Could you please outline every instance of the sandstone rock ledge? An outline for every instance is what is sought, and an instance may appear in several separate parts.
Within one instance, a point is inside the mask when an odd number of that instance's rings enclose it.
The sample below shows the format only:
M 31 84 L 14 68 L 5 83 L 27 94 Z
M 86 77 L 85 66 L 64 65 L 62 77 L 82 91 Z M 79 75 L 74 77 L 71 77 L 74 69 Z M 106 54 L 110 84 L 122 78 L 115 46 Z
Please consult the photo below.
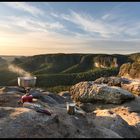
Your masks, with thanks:
M 35 90 L 37 89 L 32 90 L 31 93 L 34 97 L 36 99 L 35 103 L 42 103 L 48 109 L 52 112 L 51 116 L 41 113 L 39 113 L 31 109 L 25 108 L 17 103 L 21 96 L 24 94 L 22 90 L 18 90 L 18 88 L 8 87 L 4 87 L 0 89 L 0 94 L 1 98 L 0 103 L 0 138 L 128 138 L 126 137 L 136 138 L 140 137 L 140 126 L 139 128 L 140 119 L 139 115 L 140 109 L 140 105 L 139 103 L 140 99 L 137 97 L 133 100 L 122 105 L 110 104 L 105 104 L 101 102 L 100 104 L 92 104 L 96 106 L 93 111 L 89 112 L 84 114 L 86 115 L 81 114 L 69 115 L 66 109 L 66 101 L 73 102 L 70 98 L 71 94 L 67 91 L 57 95 L 46 91 Z M 63 98 L 67 96 L 69 98 Z M 137 106 L 137 110 L 136 109 Z
M 114 86 L 121 87 L 123 89 L 128 90 L 128 91 L 133 93 L 134 94 L 140 95 L 140 79 L 135 79 L 123 77 L 115 77 L 111 76 L 113 77 L 102 77 L 95 80 L 94 83 L 99 84 L 107 84 L 109 86 Z
M 93 103 L 97 101 L 101 101 L 103 102 L 116 104 L 120 104 L 125 101 L 129 100 L 134 99 L 134 95 L 126 90 L 123 89 L 119 87 L 113 86 L 110 87 L 110 86 L 103 84 L 96 84 L 93 82 L 88 81 L 84 82 L 81 82 L 75 85 L 70 88 L 70 92 L 72 99 L 78 102 L 78 101 L 86 103 L 87 102 L 91 102 Z

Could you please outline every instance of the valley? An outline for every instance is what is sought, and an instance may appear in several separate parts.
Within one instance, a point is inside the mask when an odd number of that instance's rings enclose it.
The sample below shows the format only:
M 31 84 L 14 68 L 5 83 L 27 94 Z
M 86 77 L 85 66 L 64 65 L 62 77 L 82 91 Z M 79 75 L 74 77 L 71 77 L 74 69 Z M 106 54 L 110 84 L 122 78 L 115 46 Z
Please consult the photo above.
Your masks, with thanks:
M 139 65 L 140 59 L 140 53 L 137 53 L 128 55 L 112 54 L 114 55 L 102 54 L 64 54 L 58 53 L 60 54 L 47 54 L 31 56 L 26 57 L 24 56 L 19 57 L 15 56 L 0 57 L 0 66 L 1 64 L 0 71 L 0 86 L 6 85 L 7 86 L 12 86 L 17 85 L 17 77 L 20 76 L 25 76 L 25 72 L 30 73 L 30 75 L 38 76 L 37 77 L 37 81 L 36 86 L 39 87 L 47 89 L 50 91 L 54 92 L 58 92 L 69 89 L 70 86 L 82 81 L 93 81 L 98 78 L 103 77 L 112 76 L 116 76 L 119 74 L 119 70 L 122 64 L 132 63 L 135 63 L 135 65 Z M 14 71 L 11 71 L 9 66 L 13 66 L 13 68 L 19 68 Z M 133 72 L 131 69 L 131 73 Z M 134 68 L 134 64 L 133 65 Z

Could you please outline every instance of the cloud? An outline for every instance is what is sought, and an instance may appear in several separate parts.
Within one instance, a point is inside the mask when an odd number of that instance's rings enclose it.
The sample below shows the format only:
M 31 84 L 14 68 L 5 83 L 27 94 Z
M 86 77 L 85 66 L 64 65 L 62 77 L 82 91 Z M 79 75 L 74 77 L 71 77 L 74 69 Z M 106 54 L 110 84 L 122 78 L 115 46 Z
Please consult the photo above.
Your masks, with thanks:
M 38 15 L 43 15 L 44 13 L 45 12 L 40 9 L 34 6 L 28 4 L 24 2 L 1 2 L 4 4 L 7 6 L 8 6 L 12 8 L 27 12 L 35 16 Z
M 54 17 L 59 18 L 59 16 L 60 16 L 57 12 L 54 11 L 50 12 L 50 15 Z
M 82 35 L 85 34 L 89 34 L 89 36 L 96 38 L 105 39 L 109 39 L 116 38 L 116 36 L 121 34 L 122 31 L 123 33 L 124 28 L 107 22 L 100 19 L 96 19 L 92 16 L 88 14 L 83 12 L 83 13 L 76 12 L 72 10 L 71 9 L 70 14 L 60 14 L 55 10 L 53 10 L 51 6 L 51 10 L 49 14 L 49 11 L 47 15 L 51 15 L 49 16 L 53 19 L 52 21 L 54 22 L 42 21 L 44 22 L 35 19 L 31 19 L 28 15 L 27 19 L 25 16 L 20 18 L 15 16 L 10 19 L 11 23 L 12 24 L 19 27 L 23 28 L 27 30 L 34 31 L 40 31 L 45 32 L 49 30 L 52 31 L 56 30 L 62 31 L 61 34 L 65 29 L 65 35 L 68 35 L 69 32 L 72 32 L 71 29 L 67 28 L 66 30 L 66 26 L 63 24 L 59 22 L 60 18 L 61 18 L 68 21 L 73 23 L 77 25 L 75 27 L 80 29 L 84 32 L 78 33 Z M 36 7 L 24 2 L 5 2 L 4 4 L 13 8 L 14 8 L 25 11 L 33 15 L 41 15 L 45 13 L 46 12 Z M 110 13 L 105 15 L 104 14 L 103 19 L 104 19 L 108 18 L 111 14 Z M 76 29 L 72 34 L 76 37 L 77 37 L 78 32 Z M 47 4 L 48 7 L 48 3 L 44 3 Z M 128 31 L 128 33 L 132 33 L 130 32 Z M 52 18 L 55 17 L 55 19 Z
M 110 16 L 111 18 L 111 14 L 106 14 L 102 16 L 102 19 L 105 20 L 109 18 Z
M 25 29 L 25 30 L 30 31 L 37 32 L 35 31 L 46 32 L 57 32 L 59 29 L 59 33 L 64 35 L 64 34 L 68 36 L 72 35 L 77 38 L 82 37 L 84 38 L 84 36 L 87 37 L 97 39 L 117 40 L 134 38 L 132 39 L 138 39 L 140 27 L 138 23 L 140 22 L 138 21 L 131 23 L 128 18 L 128 20 L 122 19 L 124 18 L 126 14 L 124 15 L 120 13 L 126 10 L 121 7 L 126 5 L 124 4 L 126 3 L 122 3 L 115 6 L 105 13 L 101 18 L 99 17 L 94 18 L 94 12 L 93 15 L 92 15 L 83 11 L 82 13 L 71 10 L 69 14 L 62 14 L 47 3 L 43 3 L 44 5 L 46 4 L 51 10 L 46 12 L 48 13 L 46 14 L 51 18 L 51 22 L 48 20 L 40 21 L 39 19 L 35 19 L 28 16 L 27 17 L 23 16 L 19 17 L 15 16 L 9 17 L 10 24 L 5 22 L 5 25 L 11 26 L 14 27 L 14 26 Z M 33 3 L 19 2 L 1 2 L 4 4 L 13 8 L 23 11 L 27 12 L 35 16 L 38 15 L 43 15 L 46 17 L 45 13 L 46 11 L 43 10 L 31 5 Z M 72 29 L 68 27 L 66 22 L 63 23 L 63 20 L 67 20 L 65 21 L 75 24 L 73 30 Z M 80 29 L 81 31 L 79 32 L 75 29 Z
M 139 43 L 140 33 L 140 29 L 139 18 L 136 23 L 136 21 L 134 21 L 123 19 L 123 16 L 113 15 L 113 11 L 105 13 L 100 17 L 95 17 L 89 13 L 81 12 L 75 12 L 74 10 L 70 10 L 68 14 L 64 13 L 60 13 L 60 11 L 54 10 L 47 11 L 47 16 L 48 17 L 50 16 L 51 20 L 49 20 L 44 13 L 46 12 L 33 6 L 26 3 L 17 4 L 13 3 L 6 4 L 13 8 L 15 8 L 29 13 L 33 15 L 44 15 L 39 17 L 28 15 L 23 14 L 19 16 L 15 15 L 1 17 L 0 24 L 0 44 L 4 48 L 0 47 L 0 52 L 3 53 L 7 50 L 14 54 L 14 52 L 18 54 L 30 55 L 42 53 L 53 53 L 57 52 L 70 53 L 74 52 L 85 53 L 112 53 L 121 52 L 125 53 L 135 51 L 140 51 Z M 26 4 L 28 6 L 25 8 Z M 33 8 L 28 8 L 31 6 Z M 43 20 L 41 18 L 44 16 Z
M 99 35 L 102 38 L 109 38 L 113 35 L 114 35 L 118 34 L 118 30 L 113 26 L 110 24 L 106 23 L 101 20 L 95 19 L 91 16 L 89 14 L 83 13 L 78 13 L 72 10 L 71 11 L 70 15 L 66 15 L 62 14 L 61 17 L 62 18 L 65 20 L 69 21 L 75 24 L 81 29 L 85 31 L 98 37 Z
M 63 30 L 65 28 L 64 25 L 58 22 L 53 22 L 52 24 L 52 22 L 37 20 L 39 19 L 29 17 L 27 16 L 6 16 L 8 17 L 1 18 L 0 25 L 1 28 L 1 25 L 7 25 L 4 27 L 8 27 L 12 29 L 16 31 L 19 30 L 19 33 L 21 30 L 22 34 L 24 30 L 25 33 L 32 32 L 44 32 L 48 33 L 46 32 L 52 32 L 50 31 L 54 32 L 58 30 Z M 10 22 L 7 22 L 8 21 Z
M 72 23 L 76 25 L 75 27 L 80 29 L 84 32 L 79 32 L 75 30 L 75 36 L 79 38 L 85 36 L 85 38 L 88 37 L 97 40 L 125 40 L 135 40 L 140 39 L 140 23 L 139 25 L 140 20 L 138 19 L 136 20 L 132 19 L 128 19 L 125 17 L 127 13 L 125 13 L 125 10 L 120 10 L 122 11 L 118 13 L 120 14 L 112 14 L 118 12 L 114 10 L 119 10 L 123 4 L 124 7 L 124 3 L 115 7 L 110 11 L 103 15 L 101 18 L 99 17 L 94 18 L 94 14 L 93 16 L 88 13 L 82 12 L 76 12 L 72 10 L 71 9 L 69 14 L 59 14 L 55 13 L 51 14 L 56 18 L 60 18 L 67 21 Z

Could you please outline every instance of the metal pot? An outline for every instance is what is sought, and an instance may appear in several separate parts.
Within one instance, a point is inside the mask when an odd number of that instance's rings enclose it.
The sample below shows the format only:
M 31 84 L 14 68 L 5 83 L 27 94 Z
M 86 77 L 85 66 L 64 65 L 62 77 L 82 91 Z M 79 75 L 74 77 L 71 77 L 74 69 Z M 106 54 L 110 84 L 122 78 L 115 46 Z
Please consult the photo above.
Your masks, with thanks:
M 29 87 L 34 87 L 35 86 L 37 77 L 18 77 L 18 85 L 22 87 L 26 87 L 24 88 Z

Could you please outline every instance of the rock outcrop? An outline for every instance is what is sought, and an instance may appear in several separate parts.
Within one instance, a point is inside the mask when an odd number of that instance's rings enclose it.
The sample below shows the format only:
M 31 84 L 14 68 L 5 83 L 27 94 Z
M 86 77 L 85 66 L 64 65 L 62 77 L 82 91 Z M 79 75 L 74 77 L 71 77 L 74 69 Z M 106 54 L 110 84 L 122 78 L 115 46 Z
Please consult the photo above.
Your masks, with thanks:
M 126 63 L 124 64 L 120 67 L 119 76 L 131 79 L 140 79 L 140 63 L 136 62 L 132 63 Z
M 66 105 L 63 101 L 63 97 L 52 93 L 46 92 L 40 92 L 38 89 L 35 93 L 35 89 L 30 91 L 30 93 L 35 97 L 33 98 L 38 99 L 33 103 L 39 103 L 43 104 L 47 107 L 46 108 L 50 110 L 52 114 L 51 116 L 47 116 L 46 114 L 35 112 L 37 111 L 27 108 L 23 107 L 21 104 L 17 104 L 18 99 L 25 93 L 22 92 L 20 93 L 15 90 L 15 92 L 14 93 L 14 89 L 19 89 L 14 87 L 10 87 L 5 89 L 8 92 L 2 92 L 5 88 L 1 88 L 1 97 L 6 98 L 7 98 L 7 102 L 2 102 L 2 100 L 0 100 L 0 137 L 3 138 L 95 138 L 122 138 L 118 134 L 113 131 L 103 127 L 97 126 L 94 125 L 93 119 L 93 115 L 84 115 L 84 116 L 79 114 L 71 115 L 68 114 L 66 109 Z M 50 97 L 45 100 L 47 96 Z M 52 99 L 53 97 L 54 101 L 52 103 Z M 42 97 L 45 96 L 45 98 Z
M 64 100 L 67 102 L 72 102 L 71 96 L 69 92 L 70 91 L 63 91 L 58 94 L 59 95 L 61 96 L 66 99 Z
M 126 84 L 130 83 L 130 80 L 129 80 L 125 78 L 117 77 L 112 77 L 114 76 L 110 77 L 102 77 L 95 80 L 94 83 L 99 84 L 107 84 L 109 86 L 116 86 L 121 87 L 122 84 Z
M 68 115 L 66 112 L 66 108 L 62 108 L 58 107 L 56 108 L 52 108 L 54 114 L 51 116 L 47 116 L 43 114 L 35 112 L 30 109 L 24 108 L 1 107 L 0 107 L 0 115 L 1 113 L 0 120 L 0 137 L 3 138 L 121 138 L 121 136 L 113 131 L 104 127 L 99 126 L 95 126 L 92 117 L 88 116 L 82 116 L 78 115 L 72 116 L 74 115 Z
M 94 63 L 95 67 L 102 68 L 114 67 L 118 67 L 117 58 L 110 55 L 106 55 L 100 56 L 100 55 L 94 58 Z
M 122 88 L 134 94 L 140 95 L 140 80 L 130 79 L 125 78 L 121 77 L 103 77 L 96 79 L 94 82 L 94 83 L 99 84 L 107 84 L 109 86 L 117 86 Z
M 124 90 L 121 88 L 114 86 L 111 87 L 104 84 L 95 84 L 94 82 L 90 81 L 88 82 L 81 82 L 71 87 L 70 90 L 71 98 L 77 102 L 79 101 L 84 103 L 91 102 L 93 103 L 97 101 L 101 101 L 103 102 L 116 104 L 120 104 L 125 101 L 132 99 L 134 99 L 134 95 L 133 95 L 129 92 L 126 90 Z
M 128 84 L 122 84 L 121 86 L 122 88 L 131 92 L 135 94 L 140 95 L 140 80 L 136 81 L 134 80 L 130 80 L 132 81 Z
M 137 62 L 131 63 L 127 63 L 123 64 L 120 68 L 119 74 L 118 74 L 120 77 L 129 79 L 130 82 L 128 83 L 129 84 L 125 83 L 121 85 L 122 88 L 127 90 L 135 94 L 140 95 L 140 64 L 138 60 Z
M 130 138 L 136 138 L 136 133 L 140 132 L 135 128 L 134 128 L 131 126 L 123 119 L 122 118 L 121 116 L 110 110 L 106 109 L 102 110 L 97 110 L 93 112 L 96 113 L 96 118 L 94 120 L 95 124 L 97 124 L 104 127 L 109 129 L 115 132 L 121 136 L 121 137 Z
M 125 103 L 127 107 L 131 108 L 131 114 L 123 109 L 123 110 L 114 104 L 105 104 L 101 102 L 93 105 L 97 105 L 93 108 L 94 112 L 84 113 L 86 114 L 82 114 L 68 115 L 66 107 L 66 101 L 64 97 L 70 97 L 71 94 L 67 91 L 59 93 L 58 95 L 42 90 L 37 89 L 32 89 L 30 92 L 34 98 L 33 103 L 38 103 L 36 104 L 44 105 L 46 109 L 48 109 L 52 114 L 51 116 L 41 113 L 36 112 L 35 110 L 24 107 L 22 104 L 17 104 L 18 99 L 24 94 L 20 88 L 16 87 L 2 87 L 0 94 L 2 99 L 8 99 L 3 102 L 5 100 L 0 100 L 0 137 L 3 138 L 129 138 L 136 138 L 140 137 L 140 126 L 139 124 L 140 120 L 140 116 L 132 111 L 140 111 L 139 97 L 135 99 L 130 102 Z M 105 109 L 100 109 L 101 104 Z M 90 104 L 87 108 L 92 104 Z M 107 110 L 107 106 L 109 106 Z

